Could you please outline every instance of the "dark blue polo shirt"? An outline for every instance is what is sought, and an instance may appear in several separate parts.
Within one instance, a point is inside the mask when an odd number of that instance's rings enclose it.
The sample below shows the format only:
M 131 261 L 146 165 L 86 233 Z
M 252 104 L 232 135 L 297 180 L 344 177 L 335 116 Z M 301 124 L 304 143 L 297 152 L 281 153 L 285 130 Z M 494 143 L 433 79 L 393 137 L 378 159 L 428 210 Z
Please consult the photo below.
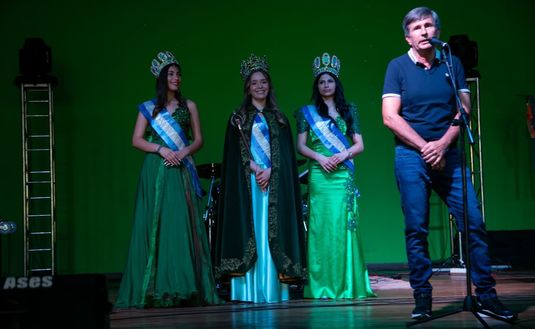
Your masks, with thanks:
M 440 54 L 437 50 L 437 57 L 430 68 L 426 69 L 424 65 L 416 61 L 409 49 L 409 52 L 392 60 L 387 67 L 382 97 L 401 97 L 401 110 L 400 114 L 415 131 L 426 141 L 431 141 L 440 139 L 451 125 L 453 119 L 457 112 L 455 96 L 448 72 L 446 63 L 440 59 Z M 459 59 L 453 55 L 453 69 L 456 79 L 456 87 L 459 92 L 469 92 L 465 79 L 463 67 Z M 397 137 L 395 142 L 400 143 Z

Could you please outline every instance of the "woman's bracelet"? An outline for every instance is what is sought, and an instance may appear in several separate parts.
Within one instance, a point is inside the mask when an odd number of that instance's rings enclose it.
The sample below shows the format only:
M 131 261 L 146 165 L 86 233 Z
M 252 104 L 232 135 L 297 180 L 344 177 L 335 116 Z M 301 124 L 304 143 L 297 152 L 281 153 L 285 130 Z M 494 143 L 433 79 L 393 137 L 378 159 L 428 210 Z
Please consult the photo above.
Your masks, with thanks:
M 164 145 L 159 145 L 155 153 L 158 153 L 158 155 L 160 151 L 163 146 Z
M 348 151 L 348 155 L 346 161 L 348 159 L 352 159 L 353 153 L 350 151 Z

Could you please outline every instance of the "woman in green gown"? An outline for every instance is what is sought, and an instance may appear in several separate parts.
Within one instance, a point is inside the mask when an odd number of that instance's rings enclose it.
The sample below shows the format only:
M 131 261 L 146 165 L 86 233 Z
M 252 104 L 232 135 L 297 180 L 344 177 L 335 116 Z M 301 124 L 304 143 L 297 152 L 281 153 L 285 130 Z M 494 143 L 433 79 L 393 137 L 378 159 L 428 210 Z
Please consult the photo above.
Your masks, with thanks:
M 314 80 L 312 98 L 315 104 L 305 106 L 296 112 L 297 128 L 298 132 L 297 143 L 298 152 L 309 159 L 308 196 L 309 217 L 307 238 L 308 282 L 304 290 L 304 298 L 362 298 L 375 296 L 370 285 L 359 234 L 358 191 L 354 179 L 354 166 L 353 157 L 362 152 L 364 148 L 356 107 L 346 102 L 341 82 L 338 78 L 340 63 L 337 57 L 324 53 L 321 58 L 317 57 L 313 63 Z
M 160 52 L 152 63 L 151 71 L 156 78 L 157 97 L 139 105 L 139 111 L 132 139 L 133 146 L 146 153 L 139 178 L 133 225 L 128 258 L 115 304 L 116 308 L 170 307 L 184 305 L 202 305 L 218 303 L 219 299 L 216 293 L 207 238 L 202 217 L 201 199 L 202 191 L 192 157 L 202 146 L 202 138 L 198 112 L 195 103 L 184 98 L 180 92 L 181 68 L 171 52 Z

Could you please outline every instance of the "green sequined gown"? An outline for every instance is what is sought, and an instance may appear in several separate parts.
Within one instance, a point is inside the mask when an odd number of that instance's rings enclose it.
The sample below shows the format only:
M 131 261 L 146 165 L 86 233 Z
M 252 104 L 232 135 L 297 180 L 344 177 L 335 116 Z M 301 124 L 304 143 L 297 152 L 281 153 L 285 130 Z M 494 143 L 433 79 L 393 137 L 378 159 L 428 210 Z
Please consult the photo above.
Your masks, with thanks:
M 211 258 L 202 213 L 201 200 L 195 196 L 190 174 L 184 166 L 174 167 L 166 167 L 158 154 L 146 153 L 139 178 L 131 239 L 127 263 L 115 304 L 117 308 L 169 307 L 187 305 L 202 305 L 218 303 L 219 299 L 216 292 L 212 271 Z M 178 108 L 172 115 L 186 133 L 190 131 L 190 120 L 189 111 L 185 108 Z M 154 143 L 165 145 L 159 136 L 149 126 L 147 139 Z
M 327 173 L 317 161 L 310 160 L 308 182 L 308 207 L 309 211 L 307 236 L 308 282 L 305 286 L 304 293 L 304 298 L 329 298 L 333 299 L 370 297 L 375 295 L 371 288 L 362 248 L 359 230 L 359 217 L 357 199 L 358 192 L 352 173 L 341 164 L 335 172 Z M 295 112 L 298 133 L 308 132 L 307 145 L 314 151 L 330 157 L 333 154 L 321 142 L 300 111 Z M 351 112 L 354 118 L 353 131 L 360 134 L 360 128 L 356 107 L 351 107 Z M 339 116 L 335 122 L 344 135 L 347 130 L 346 122 Z M 350 219 L 355 219 L 357 224 L 347 226 Z

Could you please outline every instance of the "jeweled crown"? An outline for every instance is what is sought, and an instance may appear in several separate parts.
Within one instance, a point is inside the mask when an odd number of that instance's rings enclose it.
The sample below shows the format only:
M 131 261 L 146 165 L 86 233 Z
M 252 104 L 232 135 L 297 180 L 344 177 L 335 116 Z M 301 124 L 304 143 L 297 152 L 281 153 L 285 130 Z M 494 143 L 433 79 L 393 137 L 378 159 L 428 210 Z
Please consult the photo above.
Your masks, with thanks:
M 339 77 L 340 67 L 340 62 L 336 55 L 331 56 L 327 53 L 323 53 L 320 59 L 319 56 L 314 59 L 312 67 L 313 67 L 313 73 L 315 78 L 322 73 L 329 72 L 333 74 L 337 77 Z
M 162 51 L 157 54 L 156 58 L 152 60 L 151 65 L 151 71 L 154 76 L 158 78 L 161 71 L 164 67 L 170 64 L 177 64 L 178 66 L 178 62 L 172 53 L 168 51 Z
M 269 66 L 267 62 L 266 56 L 259 57 L 253 54 L 251 54 L 246 60 L 242 60 L 241 64 L 240 75 L 244 81 L 254 72 L 260 70 L 264 71 L 265 73 L 269 73 Z

